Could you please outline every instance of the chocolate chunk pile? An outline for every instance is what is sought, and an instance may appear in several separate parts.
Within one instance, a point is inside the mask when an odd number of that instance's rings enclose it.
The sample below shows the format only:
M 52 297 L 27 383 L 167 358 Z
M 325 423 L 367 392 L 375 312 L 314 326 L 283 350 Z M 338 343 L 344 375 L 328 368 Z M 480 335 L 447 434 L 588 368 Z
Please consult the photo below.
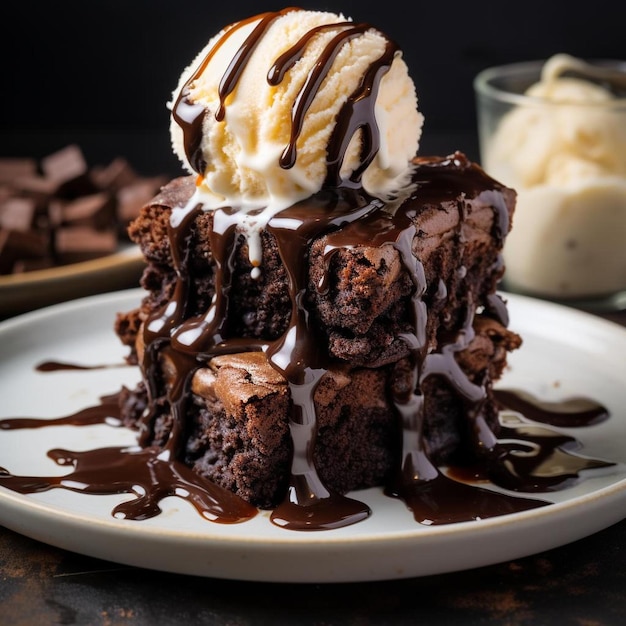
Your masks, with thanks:
M 0 158 L 0 274 L 13 274 L 79 262 L 105 256 L 115 252 L 122 242 L 128 241 L 126 229 L 129 222 L 137 216 L 141 207 L 152 198 L 166 181 L 165 176 L 141 177 L 123 157 L 115 158 L 109 165 L 89 167 L 82 151 L 78 145 L 69 145 L 38 161 L 30 158 Z

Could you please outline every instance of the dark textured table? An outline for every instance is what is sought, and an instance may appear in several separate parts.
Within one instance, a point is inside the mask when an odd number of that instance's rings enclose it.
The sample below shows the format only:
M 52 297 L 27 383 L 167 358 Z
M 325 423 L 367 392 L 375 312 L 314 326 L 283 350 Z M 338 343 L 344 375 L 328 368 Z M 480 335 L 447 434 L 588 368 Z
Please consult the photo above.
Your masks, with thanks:
M 441 624 L 529 626 L 622 626 L 626 617 L 626 520 L 583 540 L 534 556 L 474 570 L 405 580 L 348 584 L 298 585 L 240 582 L 177 575 L 121 566 L 50 547 L 0 528 L 0 624 L 9 626 L 66 624 L 71 625 L 129 625 L 162 626 L 184 624 L 207 624 L 225 626 L 304 626 Z
M 544 553 L 473 570 L 403 580 L 347 584 L 280 584 L 243 582 L 203 578 L 145 570 L 91 558 L 48 546 L 0 527 L 0 626 L 65 624 L 166 626 L 170 624 L 261 625 L 307 625 L 316 626 L 385 624 L 472 625 L 498 624 L 510 626 L 622 626 L 626 619 L 626 520 L 586 538 Z M 626 312 L 604 316 L 626 327 Z

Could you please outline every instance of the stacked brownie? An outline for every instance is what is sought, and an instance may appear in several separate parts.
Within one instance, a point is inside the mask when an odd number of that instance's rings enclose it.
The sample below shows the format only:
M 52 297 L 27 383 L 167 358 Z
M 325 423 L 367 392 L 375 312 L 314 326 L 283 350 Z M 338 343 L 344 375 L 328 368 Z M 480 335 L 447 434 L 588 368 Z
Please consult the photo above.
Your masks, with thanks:
M 357 194 L 357 198 L 326 190 L 276 216 L 261 233 L 262 261 L 260 276 L 253 275 L 246 237 L 236 229 L 214 228 L 217 213 L 193 206 L 194 176 L 176 178 L 145 206 L 129 228 L 130 239 L 139 245 L 148 263 L 141 282 L 147 293 L 137 310 L 119 314 L 115 328 L 122 342 L 131 348 L 129 359 L 141 365 L 144 381 L 121 396 L 125 423 L 140 430 L 140 444 L 168 448 L 196 472 L 261 508 L 272 508 L 283 500 L 294 471 L 294 450 L 302 452 L 297 425 L 307 421 L 293 413 L 307 404 L 295 398 L 311 375 L 318 378 L 311 388 L 314 422 L 308 444 L 308 461 L 328 488 L 339 493 L 386 484 L 397 475 L 403 454 L 403 402 L 412 397 L 421 401 L 421 422 L 415 432 L 432 464 L 469 463 L 481 452 L 476 430 L 498 432 L 498 413 L 491 389 L 506 367 L 508 353 L 518 347 L 522 340 L 507 328 L 506 305 L 495 291 L 503 272 L 501 253 L 515 205 L 515 192 L 498 184 L 460 152 L 444 158 L 416 158 L 411 187 L 404 196 L 386 203 Z M 185 228 L 172 228 L 172 213 L 185 208 Z M 292 220 L 302 225 L 293 233 L 278 225 Z M 354 214 L 356 205 L 362 213 L 357 220 L 341 216 Z

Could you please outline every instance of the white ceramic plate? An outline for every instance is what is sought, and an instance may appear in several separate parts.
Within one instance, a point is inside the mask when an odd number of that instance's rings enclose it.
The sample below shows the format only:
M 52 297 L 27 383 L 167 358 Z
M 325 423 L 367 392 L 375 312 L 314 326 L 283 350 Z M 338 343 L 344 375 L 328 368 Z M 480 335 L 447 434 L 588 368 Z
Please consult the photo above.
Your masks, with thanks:
M 105 292 L 109 292 L 136 286 L 145 264 L 138 246 L 131 244 L 124 244 L 113 254 L 92 260 L 18 274 L 0 276 L 0 318 L 14 315 L 77 298 Z
M 332 531 L 294 532 L 272 525 L 266 512 L 243 524 L 221 525 L 204 520 L 189 504 L 175 497 L 164 500 L 163 514 L 143 522 L 112 518 L 111 509 L 130 496 L 93 496 L 58 489 L 27 496 L 0 487 L 0 523 L 20 533 L 61 548 L 121 563 L 173 572 L 232 579 L 291 582 L 334 582 L 391 579 L 434 574 L 472 568 L 526 556 L 580 539 L 626 518 L 626 328 L 553 304 L 507 294 L 512 328 L 524 337 L 524 346 L 510 357 L 510 368 L 499 386 L 521 388 L 549 401 L 584 394 L 604 403 L 613 417 L 600 425 L 572 431 L 572 435 L 583 442 L 586 455 L 617 462 L 616 468 L 549 497 L 555 504 L 538 509 L 485 520 L 432 527 L 417 524 L 403 504 L 373 488 L 356 496 L 371 507 L 373 514 L 364 522 Z M 126 351 L 111 331 L 115 313 L 133 308 L 142 296 L 139 289 L 86 298 L 27 314 L 0 324 L 0 417 L 59 417 L 97 403 L 99 397 L 135 383 L 139 372 L 129 367 L 38 373 L 34 368 L 39 362 L 51 359 L 94 365 L 122 363 Z M 0 431 L 0 465 L 15 474 L 50 475 L 64 471 L 45 455 L 54 446 L 75 450 L 135 443 L 132 432 L 100 425 L 77 428 L 59 426 L 29 430 Z

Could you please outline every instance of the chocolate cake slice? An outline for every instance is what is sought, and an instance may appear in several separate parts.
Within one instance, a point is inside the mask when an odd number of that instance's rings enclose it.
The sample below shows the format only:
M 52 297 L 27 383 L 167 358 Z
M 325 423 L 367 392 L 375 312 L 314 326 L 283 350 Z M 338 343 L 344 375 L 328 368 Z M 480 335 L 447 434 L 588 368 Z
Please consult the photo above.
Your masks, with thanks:
M 200 204 L 191 207 L 194 177 L 176 178 L 145 206 L 128 231 L 131 239 L 139 244 L 148 264 L 141 282 L 147 293 L 138 309 L 117 316 L 116 330 L 130 350 L 129 359 L 141 365 L 145 382 L 124 396 L 122 411 L 126 425 L 139 429 L 141 445 L 168 448 L 196 472 L 260 508 L 273 508 L 303 489 L 316 497 L 377 486 L 401 493 L 408 459 L 418 457 L 428 468 L 475 461 L 499 429 L 492 386 L 504 370 L 508 353 L 520 346 L 521 338 L 507 329 L 506 306 L 495 291 L 503 270 L 501 251 L 514 209 L 515 193 L 493 180 L 462 154 L 415 160 L 412 182 L 405 195 L 387 203 L 352 190 L 323 191 L 277 214 L 261 233 L 263 263 L 255 279 L 246 242 L 228 210 L 203 211 Z

